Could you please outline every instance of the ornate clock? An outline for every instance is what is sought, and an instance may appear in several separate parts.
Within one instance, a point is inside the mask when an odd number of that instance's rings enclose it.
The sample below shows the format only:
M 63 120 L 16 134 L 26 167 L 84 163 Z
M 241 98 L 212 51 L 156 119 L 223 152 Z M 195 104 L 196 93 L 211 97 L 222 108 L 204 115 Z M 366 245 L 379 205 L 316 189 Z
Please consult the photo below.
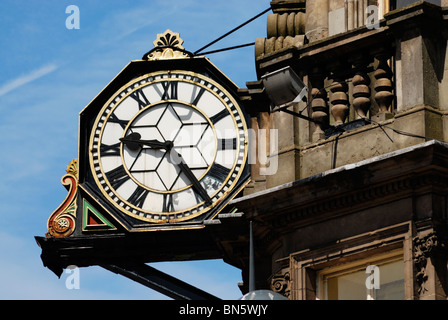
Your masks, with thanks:
M 234 98 L 221 86 L 211 79 L 197 73 L 181 70 L 171 70 L 149 73 L 130 81 L 114 94 L 100 111 L 92 129 L 90 143 L 90 164 L 95 180 L 104 196 L 120 211 L 134 218 L 154 223 L 175 222 L 186 221 L 206 213 L 222 201 L 238 182 L 244 167 L 247 155 L 247 130 L 243 114 Z
M 248 149 L 248 136 L 245 115 L 239 104 L 235 86 L 204 57 L 190 57 L 181 45 L 182 41 L 177 34 L 168 30 L 153 43 L 157 46 L 145 56 L 145 64 L 134 74 L 122 72 L 123 77 L 111 84 L 102 92 L 100 105 L 95 101 L 95 116 L 90 119 L 83 131 L 88 137 L 81 145 L 88 144 L 88 153 L 85 178 L 81 186 L 105 208 L 111 208 L 122 224 L 131 230 L 158 228 L 162 226 L 197 225 L 211 219 L 242 189 L 249 179 L 247 163 Z
M 244 223 L 226 220 L 221 224 L 217 224 L 217 216 L 246 185 L 250 177 L 248 161 L 248 133 L 244 111 L 239 104 L 238 87 L 205 57 L 197 57 L 184 50 L 179 35 L 168 30 L 154 41 L 155 47 L 140 60 L 131 61 L 79 114 L 79 159 L 72 160 L 60 182 L 68 189 L 67 197 L 48 219 L 46 237 L 35 237 L 41 247 L 43 263 L 60 276 L 64 267 L 73 264 L 78 266 L 99 265 L 105 267 L 131 268 L 133 274 L 142 268 L 148 273 L 146 262 L 209 259 L 223 257 L 221 247 L 216 244 L 217 239 L 230 228 L 244 227 Z M 238 219 L 239 215 L 224 215 Z

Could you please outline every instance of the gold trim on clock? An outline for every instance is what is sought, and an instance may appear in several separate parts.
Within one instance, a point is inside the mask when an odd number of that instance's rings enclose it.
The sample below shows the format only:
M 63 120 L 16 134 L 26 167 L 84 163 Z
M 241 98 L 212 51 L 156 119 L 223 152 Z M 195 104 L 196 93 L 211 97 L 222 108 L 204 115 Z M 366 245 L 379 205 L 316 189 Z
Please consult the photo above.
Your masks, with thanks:
M 242 111 L 237 102 L 229 92 L 213 80 L 200 74 L 188 71 L 177 70 L 149 73 L 132 80 L 118 90 L 102 107 L 94 123 L 89 141 L 89 151 L 90 167 L 96 182 L 102 194 L 117 208 L 124 213 L 143 221 L 159 223 L 174 222 L 182 222 L 190 220 L 205 213 L 222 201 L 235 187 L 244 170 L 248 156 L 247 135 L 247 125 Z M 236 152 L 232 167 L 219 189 L 209 197 L 213 198 L 222 191 L 222 196 L 211 205 L 200 210 L 204 205 L 205 201 L 186 209 L 173 212 L 151 212 L 130 204 L 127 199 L 123 199 L 110 184 L 105 175 L 101 160 L 101 153 L 100 148 L 101 140 L 105 126 L 114 110 L 133 92 L 139 89 L 163 81 L 181 81 L 202 87 L 217 98 L 228 111 L 232 119 L 236 133 Z M 218 140 L 215 127 L 209 117 L 200 109 L 188 102 L 174 99 L 167 99 L 153 103 L 141 110 L 133 116 L 123 131 L 123 137 L 136 118 L 144 112 L 155 106 L 165 103 L 176 102 L 193 108 L 201 114 L 208 122 L 213 131 L 215 142 L 213 160 L 199 180 L 205 177 L 215 162 L 218 149 Z M 180 192 L 192 187 L 188 185 L 180 189 L 164 191 L 153 189 L 137 181 L 129 171 L 124 161 L 122 145 L 120 148 L 120 155 L 123 166 L 131 179 L 138 185 L 152 192 L 160 194 Z M 105 182 L 115 196 L 110 196 L 108 191 L 104 189 L 95 169 L 98 165 Z M 220 94 L 214 91 L 213 87 L 218 89 L 230 102 L 236 110 L 241 120 L 237 120 L 228 102 L 223 99 Z M 103 121 L 96 143 L 94 140 L 100 121 L 109 107 L 109 112 Z M 141 216 L 122 206 L 113 199 L 117 197 L 123 204 L 145 215 Z M 96 144 L 98 153 L 97 158 L 98 164 L 94 164 L 93 148 Z M 244 152 L 238 172 L 234 172 L 239 161 L 241 152 Z M 225 191 L 227 183 L 235 173 L 235 177 Z M 150 77 L 154 79 L 135 85 Z M 178 77 L 173 78 L 172 75 L 183 75 L 182 79 Z M 170 217 L 180 215 L 180 218 L 169 219 Z M 244 136 L 244 142 L 239 138 Z M 181 215 L 190 212 L 188 216 Z M 194 81 L 199 78 L 198 82 Z M 114 106 L 110 107 L 113 102 Z

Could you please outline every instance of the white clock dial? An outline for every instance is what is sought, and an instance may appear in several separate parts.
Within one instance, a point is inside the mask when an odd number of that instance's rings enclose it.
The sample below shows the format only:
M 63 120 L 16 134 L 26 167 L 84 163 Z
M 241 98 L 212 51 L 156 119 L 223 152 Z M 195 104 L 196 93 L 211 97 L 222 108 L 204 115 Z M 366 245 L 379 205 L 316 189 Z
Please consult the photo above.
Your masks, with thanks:
M 149 74 L 134 80 L 117 92 L 104 106 L 96 120 L 90 142 L 91 156 L 91 165 L 94 177 L 102 192 L 122 212 L 138 219 L 151 222 L 176 222 L 189 220 L 210 210 L 233 190 L 244 167 L 247 155 L 247 129 L 243 114 L 233 97 L 213 81 L 201 75 L 183 71 L 172 71 Z

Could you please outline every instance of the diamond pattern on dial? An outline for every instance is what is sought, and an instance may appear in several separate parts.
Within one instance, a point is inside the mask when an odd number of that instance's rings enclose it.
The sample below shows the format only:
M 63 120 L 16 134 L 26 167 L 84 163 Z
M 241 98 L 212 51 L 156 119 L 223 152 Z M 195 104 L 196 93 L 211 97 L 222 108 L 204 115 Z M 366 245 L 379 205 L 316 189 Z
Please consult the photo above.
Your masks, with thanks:
M 132 133 L 139 133 L 142 140 L 151 139 L 164 143 L 171 141 L 173 145 L 172 152 L 178 152 L 198 180 L 204 175 L 213 160 L 214 151 L 216 147 L 216 137 L 207 118 L 200 112 L 194 108 L 178 102 L 174 103 L 169 102 L 156 105 L 143 110 L 129 126 L 126 136 Z M 134 151 L 125 146 L 123 150 L 125 164 L 130 173 L 139 183 L 148 188 L 157 191 L 175 191 L 189 186 L 191 182 L 182 171 L 170 152 L 163 148 L 156 148 L 149 146 L 143 146 L 138 150 Z M 151 121 L 144 119 L 152 119 Z
M 172 104 L 167 104 L 159 107 L 166 107 L 163 113 L 156 126 L 163 137 L 165 141 L 172 141 L 175 136 L 182 127 L 182 123 L 173 108 Z M 142 116 L 144 117 L 148 117 L 145 112 Z M 151 112 L 151 110 L 148 111 Z
M 247 137 L 244 115 L 234 99 L 219 85 L 203 75 L 185 71 L 177 71 L 166 73 L 161 71 L 145 75 L 132 80 L 127 86 L 117 91 L 103 107 L 95 122 L 90 141 L 90 152 L 91 166 L 95 181 L 103 194 L 119 211 L 138 220 L 154 223 L 194 222 L 198 219 L 210 217 L 221 209 L 223 204 L 239 186 L 238 177 L 248 175 L 243 170 L 247 156 Z

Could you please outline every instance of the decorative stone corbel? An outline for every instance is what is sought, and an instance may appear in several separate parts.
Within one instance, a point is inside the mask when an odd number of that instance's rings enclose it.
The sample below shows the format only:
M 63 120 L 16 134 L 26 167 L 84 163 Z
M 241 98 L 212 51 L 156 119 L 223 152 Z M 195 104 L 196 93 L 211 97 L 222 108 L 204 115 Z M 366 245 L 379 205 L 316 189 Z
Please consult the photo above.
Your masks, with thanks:
M 279 272 L 273 275 L 272 279 L 271 280 L 271 290 L 282 295 L 286 297 L 289 297 L 291 288 L 290 281 L 290 274 L 289 269 L 284 269 Z
M 428 279 L 427 267 L 428 261 L 434 255 L 437 250 L 446 248 L 446 244 L 440 240 L 435 232 L 433 232 L 424 236 L 418 236 L 413 239 L 414 249 L 414 256 L 413 258 L 416 269 L 416 280 L 418 287 L 418 293 L 420 296 L 424 294 L 428 291 L 427 283 Z

